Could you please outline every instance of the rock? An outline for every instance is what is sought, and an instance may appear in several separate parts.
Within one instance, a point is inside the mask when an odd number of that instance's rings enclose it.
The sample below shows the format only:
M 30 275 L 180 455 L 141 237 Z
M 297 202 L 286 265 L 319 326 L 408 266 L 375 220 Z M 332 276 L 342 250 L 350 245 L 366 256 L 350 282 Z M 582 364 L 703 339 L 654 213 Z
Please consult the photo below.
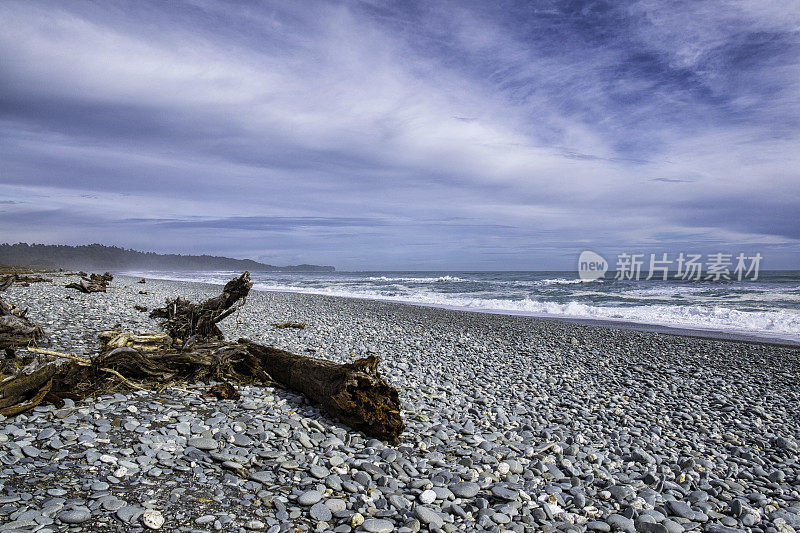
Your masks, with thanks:
M 800 529 L 800 515 L 797 514 L 785 509 L 777 509 L 769 514 L 769 518 L 773 521 L 780 519 L 784 520 L 788 525 L 795 529 Z
M 309 511 L 309 514 L 314 520 L 326 522 L 332 519 L 332 513 L 330 509 L 323 503 L 319 502 L 312 505 Z
M 636 531 L 633 520 L 622 515 L 618 514 L 612 514 L 606 519 L 606 523 L 610 526 L 612 530 L 619 531 L 623 531 L 627 533 L 636 533 Z
M 732 527 L 725 526 L 717 524 L 711 524 L 706 527 L 705 530 L 706 533 L 744 533 L 744 529 L 739 529 Z
M 511 518 L 507 515 L 503 513 L 497 513 L 493 514 L 491 518 L 496 523 L 501 525 L 508 524 L 511 520 Z
M 708 520 L 708 516 L 701 512 L 693 510 L 686 502 L 680 501 L 670 501 L 667 505 L 670 511 L 676 516 L 689 520 L 699 522 L 705 522 Z
M 684 533 L 684 529 L 683 526 L 674 521 L 670 519 L 665 519 L 660 523 L 665 526 L 670 533 Z
M 257 471 L 250 474 L 249 478 L 260 483 L 265 484 L 270 482 L 275 479 L 275 475 L 269 471 Z
M 636 531 L 640 533 L 669 533 L 667 527 L 659 523 L 651 522 L 640 521 L 635 523 L 635 527 Z
M 387 499 L 390 505 L 399 510 L 411 508 L 411 502 L 406 498 L 402 496 L 398 495 L 390 495 Z
M 83 523 L 87 521 L 91 518 L 91 514 L 88 510 L 80 509 L 65 511 L 59 514 L 58 517 L 59 520 L 67 524 L 79 524 Z
M 429 525 L 430 526 L 441 528 L 444 522 L 443 518 L 435 511 L 427 507 L 421 505 L 417 505 L 414 510 L 414 514 L 421 522 Z
M 7 522 L 0 524 L 0 531 L 27 531 L 34 530 L 40 525 L 34 520 L 16 520 L 11 522 Z
M 315 504 L 321 500 L 323 496 L 322 493 L 316 490 L 310 490 L 300 495 L 297 500 L 298 504 L 305 506 L 310 506 Z
M 315 478 L 319 479 L 323 479 L 330 475 L 330 471 L 328 469 L 318 465 L 314 465 L 308 470 Z
M 655 458 L 650 454 L 641 449 L 635 449 L 631 455 L 632 461 L 638 462 L 645 465 L 652 465 L 656 463 Z
M 462 498 L 471 498 L 476 497 L 480 490 L 480 486 L 476 483 L 472 482 L 461 482 L 449 486 L 449 488 L 453 494 L 457 497 Z
M 365 531 L 372 533 L 390 533 L 395 530 L 394 525 L 391 521 L 383 519 L 368 519 L 363 522 L 362 526 Z
M 776 438 L 774 442 L 777 447 L 792 453 L 798 452 L 798 444 L 793 440 L 781 436 Z
M 741 500 L 737 499 L 731 500 L 730 507 L 731 515 L 735 517 L 740 517 L 744 510 L 744 508 Z
M 516 500 L 519 496 L 519 491 L 516 491 L 503 486 L 494 486 L 491 490 L 492 494 L 496 497 L 508 501 L 512 501 Z
M 122 521 L 126 523 L 131 523 L 142 514 L 144 510 L 140 507 L 136 506 L 127 506 L 127 505 L 115 511 L 116 516 Z
M 688 519 L 692 519 L 694 515 L 694 512 L 688 504 L 684 502 L 680 501 L 670 501 L 667 505 L 669 509 L 674 515 L 679 517 Z
M 436 500 L 436 493 L 432 490 L 429 489 L 422 492 L 418 497 L 419 501 L 424 504 L 429 504 Z
M 332 513 L 340 512 L 346 510 L 347 506 L 346 501 L 342 499 L 336 498 L 332 498 L 325 501 L 325 505 L 329 508 Z
M 208 451 L 217 449 L 219 445 L 217 441 L 211 438 L 196 438 L 188 439 L 187 446 L 191 446 L 200 450 Z
M 602 533 L 607 533 L 611 531 L 611 527 L 608 523 L 600 521 L 589 521 L 586 525 L 588 530 L 601 532 Z
M 151 509 L 146 509 L 142 514 L 140 518 L 143 525 L 150 529 L 159 529 L 164 525 L 165 520 L 161 512 L 157 510 Z
M 631 488 L 623 485 L 614 485 L 610 487 L 609 486 L 608 490 L 613 498 L 619 502 L 623 502 L 633 497 L 634 493 Z

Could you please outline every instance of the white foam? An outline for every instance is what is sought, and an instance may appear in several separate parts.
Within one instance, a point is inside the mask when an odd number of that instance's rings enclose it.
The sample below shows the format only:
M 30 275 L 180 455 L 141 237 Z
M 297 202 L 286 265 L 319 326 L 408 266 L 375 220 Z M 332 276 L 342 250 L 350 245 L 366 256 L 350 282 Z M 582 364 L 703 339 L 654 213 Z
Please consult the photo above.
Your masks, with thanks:
M 548 279 L 540 280 L 533 283 L 540 285 L 567 285 L 587 283 L 601 283 L 605 280 L 601 279 L 593 279 L 589 280 L 579 279 L 574 279 L 557 278 L 553 279 Z
M 746 311 L 720 306 L 682 305 L 642 305 L 625 307 L 594 305 L 576 301 L 562 303 L 541 301 L 529 298 L 519 299 L 484 298 L 422 291 L 410 291 L 399 294 L 392 294 L 359 287 L 347 289 L 339 286 L 316 288 L 301 287 L 273 284 L 256 283 L 254 287 L 258 290 L 305 293 L 393 301 L 465 310 L 509 313 L 522 315 L 611 320 L 694 329 L 704 329 L 764 335 L 783 339 L 800 340 L 800 312 L 788 310 L 764 311 Z
M 800 341 L 800 311 L 782 308 L 737 310 L 735 302 L 750 299 L 761 299 L 756 295 L 739 295 L 724 299 L 724 305 L 719 305 L 720 297 L 695 295 L 710 288 L 692 285 L 643 287 L 612 293 L 581 291 L 572 293 L 571 300 L 564 302 L 544 301 L 526 291 L 514 295 L 495 292 L 465 293 L 438 292 L 439 288 L 426 288 L 424 284 L 449 282 L 470 281 L 454 276 L 420 277 L 400 277 L 382 276 L 370 278 L 347 277 L 337 278 L 283 278 L 279 276 L 264 282 L 256 281 L 255 290 L 304 293 L 399 302 L 455 309 L 537 316 L 620 321 L 694 329 L 700 329 L 744 333 Z M 225 284 L 235 273 L 228 272 L 140 272 L 128 272 L 131 276 L 217 284 Z M 651 303 L 624 306 L 592 304 L 580 299 L 594 296 L 609 296 L 617 299 L 638 301 L 671 299 L 675 304 Z M 529 282 L 540 285 L 578 284 L 580 280 L 556 278 Z M 424 286 L 412 287 L 402 284 L 417 283 Z M 779 298 L 794 296 L 783 293 Z M 486 282 L 504 284 L 509 281 Z
M 357 282 L 364 280 L 374 282 L 399 283 L 432 283 L 455 282 L 460 282 L 471 281 L 454 276 L 444 275 L 446 276 L 430 277 L 395 277 L 379 276 L 364 278 L 356 278 Z

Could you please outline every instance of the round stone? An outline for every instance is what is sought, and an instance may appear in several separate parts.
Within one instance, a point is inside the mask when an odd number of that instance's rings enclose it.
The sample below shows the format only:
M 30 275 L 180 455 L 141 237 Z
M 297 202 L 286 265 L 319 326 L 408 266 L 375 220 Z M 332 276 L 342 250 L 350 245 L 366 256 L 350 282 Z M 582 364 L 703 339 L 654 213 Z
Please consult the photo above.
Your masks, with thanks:
M 141 507 L 131 505 L 127 505 L 115 511 L 116 516 L 122 521 L 128 523 L 132 523 L 143 511 Z
M 340 512 L 346 510 L 347 506 L 345 500 L 337 498 L 332 498 L 325 501 L 325 505 L 329 508 L 332 513 Z
M 204 451 L 215 450 L 218 448 L 218 443 L 215 439 L 202 437 L 200 438 L 193 438 L 188 440 L 187 445 Z
M 89 511 L 81 509 L 75 510 L 65 511 L 59 514 L 58 517 L 62 522 L 69 524 L 79 524 L 83 523 L 87 521 L 92 517 Z
M 250 479 L 258 482 L 264 484 L 271 482 L 275 477 L 273 473 L 269 471 L 259 471 L 250 473 Z
M 301 505 L 306 506 L 310 506 L 315 504 L 322 499 L 322 493 L 316 490 L 311 490 L 302 494 L 298 497 L 297 502 Z
M 309 514 L 314 520 L 328 522 L 332 517 L 332 513 L 328 506 L 320 502 L 313 505 L 312 506 L 309 511 Z
M 96 481 L 98 482 L 94 482 L 91 486 L 92 491 L 98 492 L 105 491 L 109 489 L 109 485 L 107 482 L 101 481 Z
M 417 505 L 414 510 L 415 516 L 423 523 L 431 525 L 435 527 L 441 528 L 444 523 L 443 519 L 438 513 L 427 507 Z
M 372 533 L 391 533 L 394 529 L 394 524 L 388 520 L 382 519 L 368 519 L 363 522 L 362 526 L 365 531 Z
M 155 530 L 160 529 L 163 525 L 165 521 L 163 516 L 160 511 L 151 509 L 147 509 L 141 516 L 141 522 L 147 527 Z
M 418 498 L 420 502 L 424 504 L 429 504 L 436 500 L 436 495 L 435 491 L 429 489 L 424 491 L 420 494 Z
M 508 501 L 512 501 L 516 500 L 519 495 L 519 492 L 502 486 L 493 486 L 491 493 L 496 497 Z
M 309 470 L 312 476 L 318 479 L 322 479 L 327 477 L 331 473 L 327 469 L 323 467 L 318 465 L 313 465 Z
M 449 487 L 451 491 L 456 497 L 463 498 L 472 498 L 476 496 L 479 492 L 480 488 L 478 484 L 473 482 L 460 482 L 462 483 L 457 483 Z

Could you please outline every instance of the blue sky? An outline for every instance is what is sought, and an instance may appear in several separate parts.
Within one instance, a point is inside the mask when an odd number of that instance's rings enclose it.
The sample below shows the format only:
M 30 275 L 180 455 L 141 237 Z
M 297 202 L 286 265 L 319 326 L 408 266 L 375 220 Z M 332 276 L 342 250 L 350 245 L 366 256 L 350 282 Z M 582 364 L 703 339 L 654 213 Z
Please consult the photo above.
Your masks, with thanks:
M 800 5 L 794 0 L 589 1 L 469 2 L 288 2 L 148 1 L 56 2 L 4 0 L 0 12 L 0 241 L 112 244 L 150 251 L 219 254 L 281 264 L 305 262 L 334 265 L 341 269 L 571 269 L 584 248 L 610 256 L 622 252 L 762 252 L 764 268 L 800 268 Z

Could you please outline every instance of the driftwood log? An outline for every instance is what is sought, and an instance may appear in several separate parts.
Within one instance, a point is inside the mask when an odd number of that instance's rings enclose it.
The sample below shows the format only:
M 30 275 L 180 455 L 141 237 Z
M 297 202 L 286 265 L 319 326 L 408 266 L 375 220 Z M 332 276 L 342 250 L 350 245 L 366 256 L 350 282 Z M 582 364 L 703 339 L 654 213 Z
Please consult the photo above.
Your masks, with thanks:
M 18 375 L 0 382 L 0 414 L 11 416 L 27 410 L 44 401 L 58 403 L 64 398 L 79 399 L 116 390 L 164 387 L 172 383 L 227 381 L 243 384 L 279 384 L 306 395 L 310 400 L 319 404 L 334 418 L 370 436 L 396 443 L 404 428 L 398 394 L 378 373 L 378 358 L 373 356 L 346 364 L 302 356 L 242 339 L 237 342 L 224 341 L 216 324 L 235 310 L 239 301 L 245 299 L 252 285 L 248 272 L 226 284 L 220 296 L 195 305 L 183 299 L 170 300 L 165 307 L 155 311 L 152 316 L 164 319 L 166 333 L 137 335 L 116 331 L 101 332 L 104 352 L 92 359 L 38 349 L 31 351 L 63 358 L 61 362 L 47 364 L 29 375 Z
M 106 292 L 107 287 L 109 282 L 113 280 L 113 276 L 108 272 L 101 274 L 92 273 L 88 278 L 84 274 L 81 281 L 77 283 L 73 282 L 66 285 L 64 287 L 75 289 L 83 293 Z
M 401 416 L 398 391 L 387 383 L 378 373 L 378 357 L 370 356 L 344 365 L 317 358 L 307 357 L 246 341 L 240 340 L 240 344 L 272 379 L 295 391 L 301 392 L 313 401 L 322 405 L 330 415 L 353 428 L 387 441 L 396 442 L 405 427 Z
M 245 272 L 240 277 L 232 279 L 224 287 L 221 295 L 196 304 L 180 298 L 168 300 L 164 307 L 155 309 L 149 315 L 153 318 L 165 319 L 164 327 L 168 334 L 179 343 L 195 336 L 210 339 L 222 339 L 223 335 L 217 324 L 241 307 L 234 305 L 240 300 L 245 300 L 253 284 L 250 280 L 249 272 Z
M 44 336 L 42 329 L 31 322 L 27 317 L 28 309 L 22 309 L 0 298 L 0 349 L 4 349 L 8 356 L 14 356 L 14 348 L 28 346 Z M 15 281 L 15 276 L 9 276 L 0 280 L 0 294 L 9 288 Z

